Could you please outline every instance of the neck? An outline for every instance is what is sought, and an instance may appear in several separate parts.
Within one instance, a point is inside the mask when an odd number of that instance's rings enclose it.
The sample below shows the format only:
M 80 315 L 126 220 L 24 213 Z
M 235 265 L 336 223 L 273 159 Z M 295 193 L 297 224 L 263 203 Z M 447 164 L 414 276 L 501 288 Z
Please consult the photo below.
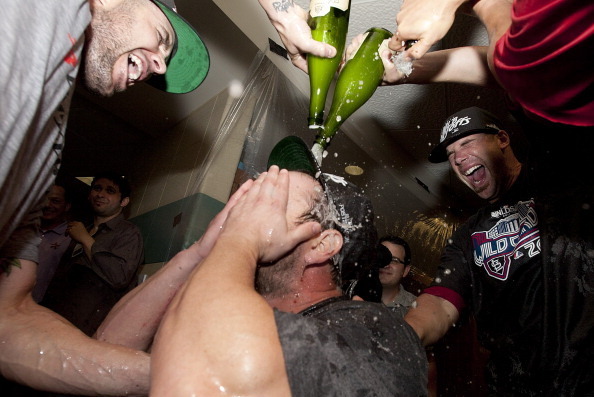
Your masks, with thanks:
M 399 284 L 395 286 L 386 286 L 382 285 L 382 296 L 381 301 L 385 304 L 392 302 L 398 295 L 400 291 L 400 286 Z
M 517 180 L 521 172 L 522 167 L 522 163 L 519 162 L 513 155 L 510 161 L 506 162 L 505 171 L 504 175 L 508 177 L 502 182 L 503 188 L 499 193 L 497 197 L 491 200 L 487 200 L 491 203 L 494 203 L 498 201 L 504 193 L 509 191 Z
M 121 214 L 121 211 L 119 211 L 119 212 L 113 215 L 109 216 L 103 216 L 95 215 L 94 218 L 94 226 L 98 226 L 103 223 L 105 223 L 115 218 Z
M 331 270 L 331 264 L 324 266 L 318 266 L 306 267 L 301 277 L 293 283 L 291 289 L 285 293 L 274 296 L 263 296 L 269 304 L 272 307 L 285 312 L 298 313 L 317 303 L 329 298 L 342 295 L 341 289 L 336 285 L 332 279 Z
M 42 218 L 40 226 L 42 230 L 49 230 L 54 228 L 60 225 L 65 221 L 64 219 L 51 221 L 44 221 Z

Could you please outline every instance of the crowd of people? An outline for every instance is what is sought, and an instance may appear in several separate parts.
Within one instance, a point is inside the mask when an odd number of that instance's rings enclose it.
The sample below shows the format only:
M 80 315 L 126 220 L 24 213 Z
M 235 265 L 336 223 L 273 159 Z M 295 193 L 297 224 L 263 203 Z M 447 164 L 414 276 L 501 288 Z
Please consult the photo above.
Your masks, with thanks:
M 405 242 L 389 237 L 381 242 L 391 252 L 391 263 L 379 270 L 383 304 L 346 298 L 342 288 L 343 277 L 362 261 L 372 261 L 378 242 L 370 202 L 354 184 L 320 171 L 304 142 L 292 135 L 280 141 L 270 154 L 268 170 L 238 188 L 198 242 L 177 254 L 146 282 L 132 289 L 144 252 L 139 230 L 122 217 L 130 196 L 124 180 L 112 175 L 96 175 L 89 196 L 94 218 L 90 226 L 67 218 L 70 200 L 64 187 L 54 184 L 64 140 L 69 104 L 75 83 L 106 97 L 144 80 L 169 93 L 187 93 L 202 83 L 209 69 L 208 51 L 193 27 L 178 15 L 172 0 L 72 0 L 35 3 L 4 2 L 5 23 L 0 28 L 8 56 L 0 61 L 2 155 L 0 161 L 0 373 L 5 380 L 52 392 L 91 395 L 160 395 L 228 393 L 238 395 L 427 395 L 428 368 L 425 349 L 471 315 L 475 318 L 480 342 L 492 352 L 486 369 L 489 394 L 500 396 L 585 396 L 594 394 L 594 375 L 587 369 L 594 354 L 594 288 L 593 183 L 587 156 L 594 125 L 593 58 L 587 56 L 594 47 L 594 5 L 571 0 L 476 0 L 468 3 L 489 32 L 489 46 L 427 51 L 448 32 L 463 1 L 405 0 L 396 18 L 398 27 L 389 47 L 412 58 L 413 72 L 406 77 L 392 65 L 390 50 L 382 54 L 385 68 L 384 84 L 457 82 L 500 85 L 510 97 L 510 109 L 524 127 L 533 145 L 530 158 L 522 162 L 515 156 L 509 132 L 488 110 L 473 107 L 459 110 L 445 120 L 438 143 L 429 156 L 431 163 L 448 161 L 454 174 L 487 204 L 456 231 L 444 250 L 434 281 L 419 297 L 408 296 L 399 284 L 412 258 Z M 306 12 L 291 1 L 259 0 L 296 66 L 307 72 L 306 54 L 331 57 L 337 50 L 311 39 Z M 578 153 L 572 164 L 552 165 L 550 160 L 563 149 Z M 88 303 L 86 313 L 58 307 L 84 298 Z M 36 303 L 55 299 L 55 311 Z M 406 307 L 405 317 L 386 306 Z M 71 283 L 52 288 L 52 279 Z M 114 292 L 109 301 L 100 302 L 108 290 Z M 551 185 L 550 175 L 564 179 Z

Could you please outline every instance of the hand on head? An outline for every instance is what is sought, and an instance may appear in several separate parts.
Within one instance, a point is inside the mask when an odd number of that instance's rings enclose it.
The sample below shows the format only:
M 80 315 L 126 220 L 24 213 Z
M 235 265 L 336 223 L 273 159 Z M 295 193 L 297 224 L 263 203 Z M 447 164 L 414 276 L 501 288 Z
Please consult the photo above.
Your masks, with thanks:
M 246 249 L 252 252 L 257 262 L 271 262 L 281 257 L 292 249 L 298 244 L 320 233 L 322 228 L 318 222 L 308 222 L 298 225 L 290 225 L 287 218 L 287 206 L 289 194 L 289 174 L 287 170 L 281 170 L 276 166 L 272 166 L 269 170 L 258 177 L 230 211 L 221 231 L 221 237 L 230 241 L 240 242 Z
M 254 181 L 252 180 L 248 180 L 240 186 L 230 198 L 223 209 L 212 219 L 203 235 L 191 248 L 196 250 L 195 252 L 202 258 L 207 257 L 219 237 L 221 231 L 230 211 L 237 203 L 240 199 L 251 187 Z

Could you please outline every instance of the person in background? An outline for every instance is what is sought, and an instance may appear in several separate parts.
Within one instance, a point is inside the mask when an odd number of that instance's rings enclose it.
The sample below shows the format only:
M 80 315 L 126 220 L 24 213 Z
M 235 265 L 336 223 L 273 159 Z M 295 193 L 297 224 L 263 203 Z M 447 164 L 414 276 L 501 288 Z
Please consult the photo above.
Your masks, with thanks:
M 72 240 L 67 231 L 68 224 L 67 219 L 72 203 L 71 196 L 63 185 L 53 184 L 48 193 L 46 202 L 42 209 L 41 224 L 41 242 L 39 246 L 39 262 L 37 272 L 37 280 L 32 293 L 33 298 L 36 302 L 40 302 L 45 294 L 47 288 L 53 277 L 62 257 L 69 247 Z
M 488 203 L 457 230 L 444 250 L 434 282 L 417 299 L 404 318 L 415 330 L 425 345 L 433 344 L 443 336 L 451 326 L 471 313 L 475 316 L 479 341 L 490 353 L 486 376 L 490 394 L 495 396 L 564 396 L 591 395 L 594 388 L 594 375 L 585 365 L 594 359 L 594 245 L 593 212 L 594 196 L 590 182 L 559 193 L 550 188 L 551 180 L 544 189 L 540 186 L 542 179 L 533 175 L 537 171 L 529 165 L 530 159 L 524 164 L 517 159 L 510 144 L 510 137 L 496 117 L 483 109 L 472 107 L 455 112 L 444 122 L 439 143 L 428 156 L 431 162 L 449 161 L 452 170 L 459 179 Z
M 306 144 L 297 137 L 287 137 L 271 151 L 268 172 L 261 174 L 230 212 L 210 254 L 206 257 L 174 299 L 160 327 L 152 350 L 151 391 L 156 395 L 185 393 L 203 395 L 224 392 L 231 395 L 309 396 L 314 395 L 426 395 L 427 365 L 424 351 L 415 335 L 402 318 L 379 303 L 347 300 L 341 293 L 340 280 L 343 266 L 355 263 L 362 251 L 375 249 L 373 214 L 369 201 L 353 185 L 338 177 L 320 173 Z
M 92 336 L 109 311 L 123 295 L 137 285 L 137 276 L 144 259 L 143 239 L 138 227 L 124 218 L 123 209 L 129 204 L 131 191 L 127 179 L 115 174 L 105 173 L 95 176 L 91 184 L 88 200 L 93 212 L 93 223 L 86 228 L 81 222 L 73 221 L 68 224 L 68 234 L 76 243 L 70 258 L 64 259 L 56 276 L 48 289 L 46 298 L 40 303 L 64 317 L 88 335 Z
M 149 356 L 139 351 L 92 340 L 54 313 L 36 304 L 30 295 L 36 279 L 39 240 L 39 219 L 43 197 L 53 183 L 59 167 L 71 98 L 77 80 L 101 95 L 109 95 L 157 75 L 163 77 L 150 79 L 157 87 L 169 92 L 187 92 L 197 87 L 205 78 L 209 65 L 208 51 L 193 28 L 175 12 L 173 1 L 125 0 L 67 0 L 63 1 L 25 2 L 1 1 L 4 22 L 0 26 L 4 52 L 11 55 L 0 60 L 0 230 L 0 338 L 0 373 L 5 378 L 37 388 L 59 392 L 111 395 L 148 393 Z
M 408 275 L 411 267 L 411 251 L 407 242 L 401 238 L 396 236 L 388 235 L 380 238 L 380 243 L 390 251 L 391 259 L 388 265 L 379 270 L 379 277 L 382 287 L 382 303 L 389 307 L 399 308 L 402 307 L 406 312 L 412 305 L 416 298 L 415 295 L 405 290 L 402 284 L 402 279 Z

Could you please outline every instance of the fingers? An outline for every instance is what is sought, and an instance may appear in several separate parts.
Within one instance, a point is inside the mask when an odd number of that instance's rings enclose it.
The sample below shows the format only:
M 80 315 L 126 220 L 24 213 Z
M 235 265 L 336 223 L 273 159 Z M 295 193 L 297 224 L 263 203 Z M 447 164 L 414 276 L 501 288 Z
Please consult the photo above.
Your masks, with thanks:
M 306 73 L 308 73 L 308 67 L 306 58 L 301 54 L 293 54 L 295 55 L 290 55 L 291 62 L 292 62 L 294 66 L 300 69 Z
M 213 218 L 209 225 L 209 229 L 212 227 L 218 229 L 222 226 L 226 219 L 230 211 L 239 201 L 243 196 L 250 188 L 253 185 L 254 181 L 250 179 L 242 184 L 233 194 L 229 199 L 227 203 L 223 209 Z
M 413 60 L 419 59 L 428 52 L 431 47 L 431 44 L 424 40 L 420 39 L 410 46 L 412 47 L 405 51 L 405 56 Z
M 290 245 L 295 246 L 302 242 L 319 235 L 321 232 L 321 225 L 317 222 L 308 222 L 299 225 L 294 229 L 289 232 Z

